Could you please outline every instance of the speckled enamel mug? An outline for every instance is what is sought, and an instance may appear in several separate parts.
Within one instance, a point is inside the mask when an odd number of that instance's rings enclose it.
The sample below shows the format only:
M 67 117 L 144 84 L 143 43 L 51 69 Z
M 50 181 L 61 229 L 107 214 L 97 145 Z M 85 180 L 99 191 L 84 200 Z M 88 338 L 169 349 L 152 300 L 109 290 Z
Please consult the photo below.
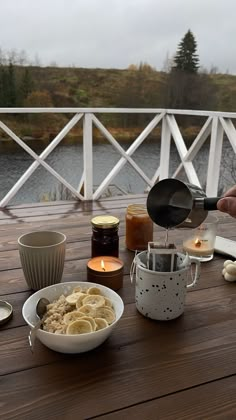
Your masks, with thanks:
M 149 318 L 156 320 L 170 320 L 179 317 L 184 311 L 186 295 L 187 290 L 196 285 L 200 275 L 200 264 L 199 260 L 182 253 L 176 252 L 176 270 L 164 272 L 158 271 L 154 271 L 147 269 L 147 250 L 136 255 L 134 262 L 136 269 L 135 281 L 136 307 L 141 314 Z M 189 283 L 189 279 L 191 279 L 192 283 Z M 193 270 L 193 266 L 195 266 L 195 271 Z
M 66 242 L 66 237 L 63 233 L 54 231 L 36 231 L 25 234 L 18 238 L 18 247 L 23 271 L 26 282 L 30 288 L 35 291 L 48 286 L 61 282 L 64 266 Z

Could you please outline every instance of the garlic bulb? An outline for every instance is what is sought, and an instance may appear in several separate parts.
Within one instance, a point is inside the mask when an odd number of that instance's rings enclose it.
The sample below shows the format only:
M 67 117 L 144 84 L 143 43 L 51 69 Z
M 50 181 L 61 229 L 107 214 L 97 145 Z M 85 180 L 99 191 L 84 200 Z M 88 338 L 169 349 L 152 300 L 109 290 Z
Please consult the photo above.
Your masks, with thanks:
M 236 281 L 236 261 L 228 260 L 227 259 L 224 263 L 223 267 L 222 274 L 226 280 L 231 282 Z

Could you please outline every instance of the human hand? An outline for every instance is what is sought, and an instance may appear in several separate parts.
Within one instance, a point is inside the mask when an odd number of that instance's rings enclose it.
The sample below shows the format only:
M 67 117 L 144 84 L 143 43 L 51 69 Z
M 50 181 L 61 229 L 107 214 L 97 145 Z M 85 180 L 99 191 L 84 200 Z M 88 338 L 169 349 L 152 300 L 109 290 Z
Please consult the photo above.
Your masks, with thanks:
M 224 197 L 219 200 L 217 204 L 217 209 L 223 212 L 227 213 L 231 216 L 236 218 L 236 185 L 235 185 L 227 191 L 224 195 Z

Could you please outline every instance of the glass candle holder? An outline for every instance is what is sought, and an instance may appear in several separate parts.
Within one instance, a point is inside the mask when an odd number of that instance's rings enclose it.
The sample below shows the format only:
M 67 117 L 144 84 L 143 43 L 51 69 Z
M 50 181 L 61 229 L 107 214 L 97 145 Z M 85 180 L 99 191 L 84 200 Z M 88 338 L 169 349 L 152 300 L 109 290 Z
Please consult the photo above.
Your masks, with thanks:
M 134 204 L 128 206 L 126 214 L 126 245 L 128 249 L 133 251 L 138 250 L 146 250 L 149 242 L 153 242 L 153 223 L 148 214 L 145 205 L 139 204 Z
M 210 215 L 200 226 L 190 231 L 190 232 L 187 236 L 183 241 L 183 249 L 191 256 L 198 258 L 201 262 L 209 261 L 213 258 L 214 254 L 214 250 L 217 228 L 218 220 L 214 215 Z

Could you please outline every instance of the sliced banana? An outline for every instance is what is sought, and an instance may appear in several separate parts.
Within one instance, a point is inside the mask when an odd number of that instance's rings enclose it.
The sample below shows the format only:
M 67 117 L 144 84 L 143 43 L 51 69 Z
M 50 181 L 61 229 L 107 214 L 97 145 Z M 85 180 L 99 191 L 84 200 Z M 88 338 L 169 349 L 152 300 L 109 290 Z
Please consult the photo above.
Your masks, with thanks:
M 66 330 L 66 334 L 81 334 L 93 332 L 91 324 L 89 321 L 80 319 L 72 322 L 68 325 Z
M 114 314 L 115 312 L 113 306 L 112 308 L 108 306 L 105 305 L 104 308 L 107 309 L 111 310 Z
M 65 324 L 68 324 L 72 322 L 73 321 L 78 320 L 76 319 L 80 318 L 84 316 L 84 313 L 79 311 L 75 311 L 77 310 L 70 312 L 69 312 L 64 315 L 63 320 Z
M 91 295 L 102 295 L 102 294 L 101 290 L 97 287 L 93 286 L 94 287 L 90 287 L 87 291 L 88 294 Z
M 96 331 L 106 328 L 109 324 L 108 323 L 106 320 L 107 319 L 101 318 L 95 318 L 96 327 Z
M 104 296 L 105 302 L 105 306 L 110 307 L 108 308 L 113 308 L 113 306 L 112 301 L 108 298 Z
M 88 316 L 95 317 L 96 313 L 96 309 L 93 305 L 87 304 L 79 308 L 79 311 L 83 313 L 83 314 Z
M 103 296 L 99 295 L 89 295 L 83 299 L 83 303 L 84 305 L 88 304 L 93 306 L 97 308 L 100 307 L 105 306 L 105 298 Z
M 79 309 L 82 305 L 83 307 L 83 302 L 84 298 L 88 295 L 84 293 L 80 293 L 80 295 L 77 300 L 76 304 L 76 308 L 77 308 Z
M 115 320 L 115 315 L 114 311 L 107 307 L 99 307 L 101 308 L 96 308 L 96 318 L 101 318 L 105 319 L 108 323 L 108 324 L 112 324 Z
M 76 303 L 78 299 L 81 294 L 80 292 L 76 292 L 71 294 L 67 296 L 66 297 L 66 302 L 72 305 L 76 305 Z
M 96 324 L 95 319 L 89 316 L 84 316 L 80 319 L 88 320 L 86 321 L 90 322 L 91 326 L 92 326 L 92 330 L 95 331 L 96 329 Z
M 87 289 L 79 286 L 75 286 L 71 294 L 67 296 L 62 295 L 59 299 L 48 306 L 47 317 L 43 327 L 44 330 L 58 334 L 81 334 L 94 332 L 105 328 L 114 322 L 116 318 L 116 314 L 113 305 L 112 300 L 105 296 L 99 287 L 91 287 Z M 57 327 L 51 326 L 49 315 L 55 315 L 55 304 L 60 304 L 64 312 L 58 314 Z M 227 277 L 228 276 L 227 280 L 232 281 L 234 280 L 233 276 L 228 273 L 226 267 L 223 267 L 222 274 Z M 236 270 L 236 260 L 234 265 L 233 261 L 227 260 Z M 47 326 L 46 324 L 46 320 L 49 320 Z
M 77 286 L 73 289 L 73 293 L 80 292 L 81 292 L 82 289 L 81 286 Z

